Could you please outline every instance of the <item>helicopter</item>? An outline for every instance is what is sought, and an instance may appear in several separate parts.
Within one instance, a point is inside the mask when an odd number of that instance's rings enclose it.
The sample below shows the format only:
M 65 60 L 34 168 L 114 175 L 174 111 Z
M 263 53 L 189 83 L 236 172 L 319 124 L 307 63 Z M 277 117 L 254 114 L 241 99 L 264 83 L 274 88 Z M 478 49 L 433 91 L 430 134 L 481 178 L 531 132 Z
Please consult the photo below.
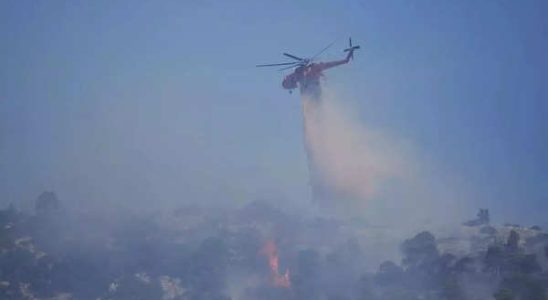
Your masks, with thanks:
M 349 40 L 349 47 L 342 51 L 347 52 L 345 59 L 326 62 L 314 62 L 317 57 L 331 47 L 335 43 L 333 42 L 324 48 L 311 58 L 304 58 L 288 53 L 283 53 L 283 55 L 293 60 L 294 61 L 281 63 L 256 65 L 256 67 L 266 67 L 285 66 L 279 71 L 294 68 L 296 69 L 291 73 L 283 78 L 282 85 L 283 88 L 289 90 L 290 94 L 295 88 L 300 88 L 301 94 L 315 92 L 313 93 L 319 92 L 320 82 L 320 78 L 324 76 L 323 71 L 327 69 L 347 63 L 353 58 L 355 50 L 360 49 L 360 45 L 353 45 L 351 37 Z

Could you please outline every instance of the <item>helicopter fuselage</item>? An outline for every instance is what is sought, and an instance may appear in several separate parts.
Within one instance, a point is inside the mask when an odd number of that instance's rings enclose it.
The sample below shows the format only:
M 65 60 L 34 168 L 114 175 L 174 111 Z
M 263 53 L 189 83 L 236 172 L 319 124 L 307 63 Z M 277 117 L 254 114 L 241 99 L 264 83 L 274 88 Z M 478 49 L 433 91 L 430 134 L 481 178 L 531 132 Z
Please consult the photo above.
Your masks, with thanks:
M 308 65 L 304 66 L 300 66 L 296 68 L 294 72 L 286 76 L 282 82 L 283 88 L 291 90 L 295 89 L 299 87 L 301 92 L 302 93 L 306 93 L 308 89 L 312 88 L 315 90 L 320 84 L 320 79 L 323 75 L 323 71 L 326 69 L 343 64 L 348 63 L 350 57 L 346 57 L 348 58 L 338 61 L 329 62 L 323 63 L 312 63 Z

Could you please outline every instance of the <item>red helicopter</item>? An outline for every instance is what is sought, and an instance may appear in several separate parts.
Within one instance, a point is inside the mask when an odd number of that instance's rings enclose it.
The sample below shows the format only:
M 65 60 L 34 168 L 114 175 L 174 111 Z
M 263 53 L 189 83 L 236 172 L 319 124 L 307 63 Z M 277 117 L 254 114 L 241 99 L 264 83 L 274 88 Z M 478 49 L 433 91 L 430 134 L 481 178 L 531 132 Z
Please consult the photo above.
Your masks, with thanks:
M 285 77 L 282 83 L 283 88 L 288 89 L 290 93 L 299 86 L 301 93 L 312 93 L 319 92 L 320 80 L 323 75 L 323 71 L 325 70 L 339 65 L 348 63 L 353 57 L 354 50 L 360 49 L 360 45 L 353 46 L 351 38 L 349 38 L 349 48 L 344 49 L 344 52 L 348 52 L 348 53 L 345 59 L 328 62 L 313 62 L 315 58 L 331 47 L 334 43 L 330 44 L 311 58 L 303 58 L 287 53 L 282 54 L 296 61 L 282 63 L 257 65 L 257 67 L 288 66 L 279 70 L 284 70 L 296 67 L 293 73 L 290 74 Z

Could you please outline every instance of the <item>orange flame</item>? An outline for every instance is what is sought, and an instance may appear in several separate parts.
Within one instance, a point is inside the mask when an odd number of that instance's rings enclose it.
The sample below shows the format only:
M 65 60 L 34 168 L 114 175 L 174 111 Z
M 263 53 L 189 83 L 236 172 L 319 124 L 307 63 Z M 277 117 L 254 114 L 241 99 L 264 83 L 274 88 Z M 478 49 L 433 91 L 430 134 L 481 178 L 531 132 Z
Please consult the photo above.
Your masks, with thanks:
M 284 274 L 279 274 L 279 260 L 275 243 L 271 240 L 268 240 L 264 246 L 261 252 L 263 255 L 267 256 L 269 262 L 269 266 L 271 270 L 273 278 L 273 282 L 274 286 L 280 287 L 289 288 L 291 284 L 290 283 L 289 271 L 287 268 Z

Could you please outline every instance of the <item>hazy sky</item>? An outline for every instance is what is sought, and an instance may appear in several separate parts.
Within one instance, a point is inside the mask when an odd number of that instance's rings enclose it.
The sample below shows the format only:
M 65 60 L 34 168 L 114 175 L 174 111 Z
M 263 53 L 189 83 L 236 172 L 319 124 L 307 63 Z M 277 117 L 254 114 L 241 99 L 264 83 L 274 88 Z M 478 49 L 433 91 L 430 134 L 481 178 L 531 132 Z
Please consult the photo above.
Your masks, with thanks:
M 432 172 L 448 175 L 463 192 L 470 208 L 489 207 L 496 219 L 527 223 L 544 221 L 548 210 L 548 34 L 547 1 L 146 1 L 17 1 L 0 2 L 0 202 L 27 205 L 44 189 L 55 190 L 63 201 L 74 203 L 149 203 L 158 204 L 219 199 L 228 203 L 276 196 L 289 202 L 308 196 L 306 160 L 302 144 L 302 120 L 299 97 L 281 89 L 282 72 L 254 68 L 255 64 L 281 62 L 283 50 L 307 57 L 336 39 L 337 44 L 323 55 L 324 59 L 340 58 L 349 34 L 362 46 L 353 64 L 328 71 L 327 80 L 346 99 L 367 126 L 379 128 L 412 143 L 417 153 L 432 163 Z

